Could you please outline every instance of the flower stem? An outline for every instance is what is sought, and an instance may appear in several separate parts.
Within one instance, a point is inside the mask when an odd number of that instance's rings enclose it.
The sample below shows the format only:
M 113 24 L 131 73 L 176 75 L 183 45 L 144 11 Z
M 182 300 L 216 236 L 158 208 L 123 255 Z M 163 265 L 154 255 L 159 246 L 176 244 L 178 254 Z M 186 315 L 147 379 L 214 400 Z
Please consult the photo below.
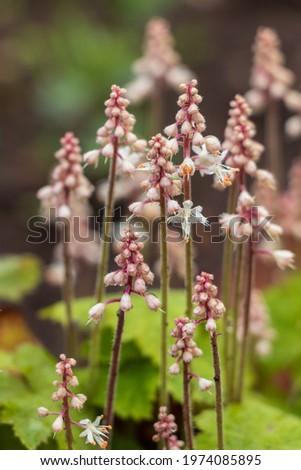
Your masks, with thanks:
M 252 241 L 253 240 L 249 239 L 247 249 L 248 249 L 247 262 L 247 269 L 245 283 L 245 295 L 243 312 L 243 324 L 242 339 L 240 357 L 237 392 L 235 397 L 237 402 L 241 402 L 242 398 L 244 381 L 246 358 L 247 349 L 249 326 L 250 308 L 251 294 L 252 288 L 253 266 L 253 260 Z
M 215 392 L 215 399 L 216 415 L 217 437 L 217 447 L 220 451 L 224 449 L 223 432 L 223 400 L 222 396 L 221 375 L 219 354 L 218 347 L 217 336 L 216 332 L 211 335 L 211 343 L 213 362 L 214 370 Z
M 64 414 L 63 417 L 65 428 L 65 436 L 68 450 L 73 450 L 73 439 L 71 421 L 70 417 L 69 408 L 68 396 L 66 395 L 63 399 Z M 66 385 L 67 374 L 66 373 L 66 369 L 64 369 L 63 381 Z
M 70 235 L 71 237 L 70 221 L 68 220 L 64 225 L 63 253 L 64 264 L 65 270 L 65 277 L 63 291 L 64 300 L 66 308 L 67 324 L 66 341 L 67 345 L 66 346 L 67 354 L 72 357 L 75 355 L 75 326 L 72 317 L 72 310 L 73 290 L 72 267 L 72 259 L 70 249 Z
M 110 245 L 110 238 L 112 230 L 114 203 L 114 190 L 116 175 L 118 144 L 118 139 L 114 139 L 114 153 L 111 159 L 109 175 L 109 184 L 107 197 L 105 207 L 105 214 L 102 228 L 101 245 L 101 251 L 95 291 L 96 302 L 99 303 L 103 299 L 105 286 L 104 283 L 104 278 L 107 271 Z M 91 337 L 89 361 L 91 390 L 96 379 L 99 362 L 100 334 L 100 328 L 98 323 L 95 323 L 93 328 Z
M 231 293 L 231 280 L 233 264 L 233 243 L 228 235 L 225 240 L 223 257 L 222 274 L 222 296 L 226 309 L 223 321 L 223 341 L 224 347 L 225 369 L 226 374 L 227 396 L 229 400 L 231 394 L 230 389 L 230 373 L 231 375 L 229 356 L 230 347 L 229 342 L 230 305 Z M 227 207 L 227 213 L 233 213 L 235 208 L 236 200 L 236 186 L 235 181 L 229 189 Z
M 162 311 L 161 316 L 161 375 L 160 398 L 160 406 L 167 406 L 168 397 L 167 394 L 167 339 L 168 317 L 168 302 L 169 280 L 168 255 L 167 246 L 167 230 L 166 203 L 163 188 L 160 188 L 160 209 L 161 213 L 160 228 L 161 261 L 161 307 Z
M 114 416 L 114 408 L 115 394 L 117 382 L 117 378 L 119 369 L 120 356 L 122 341 L 122 336 L 124 325 L 125 317 L 125 313 L 120 309 L 117 314 L 118 318 L 115 334 L 113 345 L 111 362 L 110 366 L 107 390 L 106 397 L 105 418 L 106 424 L 113 426 Z
M 280 109 L 280 102 L 275 100 L 270 100 L 270 101 L 267 107 L 265 119 L 265 140 L 267 155 L 267 163 L 268 169 L 274 173 L 277 183 L 278 181 L 279 188 L 283 188 L 283 173 L 280 135 L 281 137 Z
M 194 450 L 193 437 L 193 427 L 191 407 L 190 384 L 190 380 L 189 365 L 183 361 L 183 417 L 184 427 L 186 446 L 188 450 Z
M 242 255 L 243 251 L 243 245 L 238 243 L 235 263 L 236 265 L 234 282 L 233 317 L 233 327 L 230 340 L 231 339 L 230 343 L 231 349 L 229 356 L 229 394 L 228 398 L 229 402 L 233 402 L 233 397 L 235 385 L 236 377 L 236 371 L 237 363 L 236 365 L 237 355 L 237 334 L 239 311 L 239 307 L 241 296 L 241 289 L 243 278 L 243 259 Z
M 193 286 L 192 275 L 193 277 L 192 268 L 192 241 L 190 236 L 186 241 L 185 246 L 185 279 L 186 301 L 186 315 L 191 319 L 193 309 L 192 298 Z M 191 182 L 190 177 L 184 177 L 184 200 L 191 200 Z

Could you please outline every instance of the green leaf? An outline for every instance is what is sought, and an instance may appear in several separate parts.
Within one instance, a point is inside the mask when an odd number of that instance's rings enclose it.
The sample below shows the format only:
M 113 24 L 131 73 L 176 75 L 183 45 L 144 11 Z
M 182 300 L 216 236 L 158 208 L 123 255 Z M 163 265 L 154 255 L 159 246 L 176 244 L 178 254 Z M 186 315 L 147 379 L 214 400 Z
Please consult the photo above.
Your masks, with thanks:
M 34 289 L 40 281 L 41 277 L 41 265 L 39 259 L 35 256 L 31 254 L 25 254 L 21 255 L 9 255 L 0 257 L 0 298 L 4 300 L 15 302 L 19 302 L 22 298 L 25 295 Z
M 15 435 L 27 449 L 36 449 L 40 444 L 45 443 L 53 432 L 50 423 L 45 419 L 39 418 L 37 414 L 37 408 L 39 405 L 40 395 L 35 395 L 31 393 L 25 393 L 19 398 L 14 397 L 12 401 L 7 405 L 5 407 L 2 412 L 2 419 L 4 423 L 12 425 Z
M 248 450 L 256 449 L 269 450 L 291 450 L 300 448 L 301 436 L 301 419 L 294 416 L 267 404 L 258 397 L 248 397 L 243 404 L 235 404 L 227 406 L 224 411 L 224 426 L 225 448 L 231 450 L 237 449 Z M 208 410 L 196 416 L 195 421 L 197 426 L 201 431 L 196 438 L 196 445 L 198 449 L 216 449 L 215 410 Z

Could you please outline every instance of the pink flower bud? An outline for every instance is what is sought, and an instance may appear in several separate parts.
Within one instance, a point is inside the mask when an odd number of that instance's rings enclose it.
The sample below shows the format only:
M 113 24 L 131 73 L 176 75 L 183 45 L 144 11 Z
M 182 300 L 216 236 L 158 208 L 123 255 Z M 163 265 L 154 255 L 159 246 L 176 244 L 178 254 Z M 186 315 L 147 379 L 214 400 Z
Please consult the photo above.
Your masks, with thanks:
M 207 151 L 210 153 L 214 153 L 220 151 L 221 146 L 220 142 L 218 138 L 212 135 L 208 136 L 207 135 L 204 139 Z
M 69 217 L 71 216 L 71 212 L 69 207 L 67 205 L 63 205 L 58 208 L 58 217 L 70 218 Z
M 91 320 L 93 320 L 97 322 L 101 319 L 102 319 L 105 312 L 106 303 L 97 303 L 91 308 L 90 309 L 88 313 L 90 321 Z
M 202 378 L 200 378 L 198 382 L 199 383 L 199 387 L 201 391 L 207 391 L 212 387 L 213 383 L 212 381 Z
M 167 204 L 167 210 L 169 214 L 175 214 L 180 208 L 180 206 L 177 201 L 173 200 L 169 200 Z
M 99 159 L 100 150 L 92 150 L 88 152 L 86 152 L 83 156 L 83 160 L 85 163 L 97 166 Z
M 52 425 L 52 428 L 55 433 L 62 431 L 64 424 L 63 418 L 60 414 L 55 420 Z
M 79 382 L 76 376 L 72 376 L 69 380 L 68 382 L 69 386 L 73 387 L 77 387 L 79 384 Z
M 169 368 L 169 373 L 172 375 L 178 375 L 180 372 L 180 368 L 178 363 L 176 362 L 172 364 Z
M 133 307 L 131 302 L 131 298 L 129 294 L 128 293 L 124 293 L 121 298 L 120 305 L 120 309 L 124 312 L 126 312 L 132 309 Z
M 74 396 L 73 396 L 70 403 L 70 406 L 75 409 L 79 411 L 82 409 L 84 404 L 87 399 L 88 398 L 84 395 L 82 394 L 78 394 Z
M 169 137 L 175 137 L 177 135 L 178 131 L 177 124 L 175 123 L 170 125 L 166 127 L 165 126 L 164 133 Z
M 140 216 L 142 213 L 144 205 L 143 202 L 142 202 L 138 201 L 140 202 L 135 202 L 129 205 L 129 211 L 135 215 L 136 216 Z
M 103 157 L 104 156 L 108 158 L 112 158 L 114 154 L 114 148 L 112 143 L 107 143 L 102 150 Z
M 146 291 L 146 287 L 145 282 L 143 279 L 139 278 L 135 280 L 134 286 L 134 290 L 140 293 L 144 293 Z
M 116 272 L 111 272 L 107 274 L 104 278 L 104 282 L 106 286 L 113 285 L 115 284 L 114 279 L 114 275 L 115 277 Z
M 216 325 L 215 321 L 211 318 L 209 318 L 206 324 L 206 331 L 207 331 L 211 334 L 215 332 L 216 330 Z
M 44 407 L 40 407 L 37 409 L 39 417 L 45 417 L 49 415 L 49 413 L 50 413 L 48 409 Z
M 161 307 L 161 303 L 159 299 L 155 296 L 151 294 L 150 294 L 145 297 L 145 299 L 147 304 L 150 309 L 156 311 Z
M 193 357 L 192 353 L 188 351 L 185 351 L 183 354 L 183 361 L 186 363 L 190 363 L 192 361 Z

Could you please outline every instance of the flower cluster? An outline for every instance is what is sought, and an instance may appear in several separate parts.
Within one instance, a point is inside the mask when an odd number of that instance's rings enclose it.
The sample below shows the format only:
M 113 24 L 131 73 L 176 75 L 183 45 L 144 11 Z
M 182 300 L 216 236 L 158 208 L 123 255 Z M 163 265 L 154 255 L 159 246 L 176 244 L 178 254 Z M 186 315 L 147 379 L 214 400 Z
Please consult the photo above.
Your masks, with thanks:
M 144 206 L 149 203 L 160 202 L 160 188 L 163 192 L 163 196 L 167 202 L 167 209 L 169 213 L 173 213 L 180 209 L 179 203 L 171 198 L 178 195 L 181 193 L 182 183 L 179 177 L 177 176 L 175 167 L 170 159 L 172 155 L 172 150 L 168 145 L 168 141 L 159 133 L 148 142 L 151 148 L 147 156 L 148 162 L 140 166 L 140 170 L 148 170 L 150 173 L 147 179 L 141 182 L 141 188 L 146 191 L 146 200 L 132 203 L 129 207 L 130 212 L 137 216 L 141 215 Z
M 277 224 L 271 223 L 271 217 L 264 206 L 255 206 L 255 198 L 250 195 L 245 189 L 239 195 L 237 203 L 236 214 L 223 213 L 219 220 L 223 228 L 227 230 L 232 236 L 240 238 L 242 242 L 255 234 L 257 238 L 260 230 L 263 226 L 265 231 L 273 240 L 278 240 L 284 231 L 281 226 Z M 254 249 L 255 239 L 252 244 L 254 254 L 264 254 L 271 255 L 280 269 L 284 269 L 287 267 L 294 268 L 294 253 L 288 250 L 278 250 Z
M 107 158 L 117 158 L 118 168 L 121 172 L 128 173 L 133 172 L 138 161 L 145 151 L 146 143 L 144 140 L 138 140 L 136 135 L 133 132 L 135 121 L 135 117 L 131 114 L 126 109 L 129 104 L 129 100 L 124 97 L 126 90 L 116 85 L 112 85 L 110 97 L 105 103 L 106 108 L 105 113 L 108 117 L 104 125 L 98 129 L 96 142 L 100 145 L 100 150 L 91 150 L 84 155 L 84 161 L 88 164 L 93 164 L 97 166 L 100 154 Z M 120 146 L 125 147 L 120 149 Z
M 243 97 L 237 94 L 230 104 L 229 117 L 225 131 L 223 147 L 227 152 L 226 163 L 232 167 L 239 169 L 242 177 L 246 173 L 256 178 L 260 185 L 275 189 L 275 181 L 273 175 L 265 170 L 257 169 L 257 163 L 264 149 L 263 145 L 253 139 L 256 133 L 255 125 L 250 121 L 251 109 Z
M 136 61 L 133 66 L 135 77 L 132 82 L 127 85 L 128 95 L 132 103 L 137 103 L 150 96 L 156 92 L 156 87 L 159 82 L 176 89 L 179 83 L 183 81 L 188 81 L 191 77 L 191 73 L 189 69 L 181 64 L 181 59 L 178 53 L 174 49 L 174 40 L 171 34 L 169 24 L 165 19 L 159 18 L 154 18 L 149 21 L 146 27 L 145 41 L 143 50 L 144 54 L 143 57 Z
M 276 32 L 272 29 L 265 27 L 260 27 L 257 32 L 253 47 L 254 57 L 250 83 L 252 88 L 246 95 L 247 100 L 254 110 L 260 111 L 265 108 L 269 101 L 283 99 L 294 80 L 294 74 L 284 66 L 284 56 L 280 49 L 280 40 Z
M 175 328 L 171 332 L 171 337 L 175 338 L 175 342 L 170 349 L 169 352 L 171 356 L 178 359 L 168 368 L 171 375 L 178 375 L 180 372 L 180 361 L 190 364 L 194 358 L 201 357 L 202 355 L 202 351 L 197 345 L 193 338 L 195 334 L 195 330 L 197 325 L 197 322 L 186 317 L 180 317 L 175 320 Z M 212 382 L 197 375 L 190 372 L 190 376 L 195 378 L 198 380 L 200 391 L 206 391 L 212 386 Z
M 94 305 L 89 311 L 89 321 L 93 320 L 97 322 L 104 316 L 106 305 L 117 302 L 120 304 L 120 310 L 126 312 L 132 309 L 131 294 L 137 294 L 144 297 L 148 307 L 152 310 L 157 311 L 160 307 L 160 300 L 154 295 L 150 294 L 146 294 L 146 285 L 153 282 L 154 276 L 149 267 L 144 261 L 144 258 L 141 252 L 144 246 L 144 242 L 138 242 L 139 234 L 133 231 L 131 227 L 127 227 L 124 231 L 124 235 L 121 239 L 118 246 L 120 253 L 115 257 L 115 261 L 119 268 L 118 270 L 108 273 L 105 277 L 105 286 L 124 286 L 124 292 L 121 298 L 110 299 L 105 302 Z
M 178 440 L 176 434 L 178 427 L 175 421 L 175 416 L 172 414 L 167 414 L 167 407 L 163 406 L 159 408 L 158 421 L 154 423 L 154 427 L 156 434 L 152 438 L 154 442 L 164 441 L 163 442 L 164 449 L 169 450 L 179 450 L 184 445 L 183 441 Z
M 58 163 L 52 172 L 51 177 L 51 184 L 43 187 L 38 191 L 37 196 L 41 201 L 44 207 L 54 207 L 58 209 L 58 216 L 65 217 L 70 217 L 72 212 L 72 200 L 76 201 L 79 200 L 86 201 L 90 196 L 93 190 L 93 187 L 83 173 L 81 149 L 79 146 L 79 141 L 72 133 L 68 131 L 60 141 L 61 147 L 55 154 Z
M 90 443 L 95 445 L 95 440 L 103 450 L 107 445 L 107 440 L 111 426 L 99 426 L 100 420 L 103 417 L 98 417 L 92 424 L 90 420 L 86 419 L 77 422 L 70 419 L 70 408 L 80 411 L 87 399 L 87 397 L 81 393 L 75 394 L 71 391 L 70 387 L 73 388 L 79 385 L 78 379 L 73 373 L 72 367 L 76 366 L 76 360 L 72 358 L 67 358 L 64 353 L 60 355 L 60 360 L 56 365 L 56 374 L 62 377 L 61 381 L 55 380 L 53 383 L 57 390 L 53 394 L 51 399 L 55 402 L 62 401 L 62 407 L 60 412 L 53 412 L 44 407 L 38 407 L 38 415 L 43 418 L 50 415 L 56 416 L 56 418 L 52 425 L 52 428 L 55 433 L 61 432 L 65 425 L 65 427 L 73 425 L 82 429 L 84 429 L 80 435 L 80 437 L 87 437 L 86 443 Z
M 203 271 L 200 275 L 196 276 L 196 283 L 194 287 L 194 293 L 192 299 L 193 302 L 198 304 L 194 309 L 194 314 L 197 322 L 206 321 L 206 329 L 210 334 L 215 333 L 216 329 L 216 324 L 215 320 L 219 319 L 225 312 L 225 307 L 222 301 L 217 298 L 216 297 L 218 291 L 217 287 L 213 284 L 214 276 Z
M 227 152 L 221 152 L 221 146 L 220 142 L 216 137 L 211 135 L 204 137 L 203 134 L 206 128 L 205 117 L 200 113 L 198 105 L 202 102 L 202 98 L 199 94 L 197 87 L 197 80 L 193 79 L 189 83 L 180 85 L 180 89 L 184 92 L 180 95 L 177 103 L 180 108 L 176 115 L 176 122 L 166 127 L 164 131 L 170 139 L 169 144 L 175 154 L 177 154 L 179 145 L 183 147 L 183 162 L 179 165 L 178 170 L 179 175 L 184 178 L 188 178 L 193 175 L 197 169 L 202 176 L 207 174 L 216 176 L 223 186 L 227 186 L 231 184 L 229 176 L 233 173 L 233 169 L 223 164 Z M 191 156 L 191 146 L 195 155 Z

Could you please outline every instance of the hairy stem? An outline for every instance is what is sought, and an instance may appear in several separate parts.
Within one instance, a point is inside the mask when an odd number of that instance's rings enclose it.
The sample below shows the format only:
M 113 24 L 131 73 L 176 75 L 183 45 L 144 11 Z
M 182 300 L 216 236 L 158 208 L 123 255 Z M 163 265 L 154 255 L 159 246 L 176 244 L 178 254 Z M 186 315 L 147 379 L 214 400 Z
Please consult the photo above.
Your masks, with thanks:
M 63 294 L 66 310 L 67 321 L 66 342 L 67 346 L 66 348 L 68 356 L 74 357 L 75 353 L 75 327 L 72 316 L 73 285 L 72 270 L 72 258 L 70 250 L 70 235 L 71 237 L 70 221 L 68 220 L 64 225 L 63 253 L 64 264 L 65 270 L 65 276 L 63 290 Z
M 191 318 L 193 309 L 192 298 L 193 286 L 193 282 L 192 275 L 193 277 L 192 268 L 192 241 L 190 236 L 186 241 L 185 248 L 185 280 L 186 302 L 186 316 Z M 184 200 L 191 200 L 191 182 L 190 177 L 185 177 L 184 182 Z
M 188 450 L 194 450 L 193 435 L 193 427 L 191 407 L 190 384 L 189 364 L 188 364 L 183 361 L 183 417 L 185 437 L 186 446 Z
M 168 397 L 167 394 L 167 339 L 168 317 L 168 302 L 169 280 L 168 258 L 167 245 L 167 230 L 166 203 L 163 188 L 160 188 L 160 210 L 161 212 L 160 229 L 161 264 L 161 306 L 162 310 L 161 317 L 161 375 L 160 398 L 160 406 L 167 406 Z
M 115 396 L 119 367 L 123 328 L 124 328 L 125 314 L 122 310 L 119 310 L 117 314 L 118 318 L 115 334 L 113 345 L 108 381 L 106 396 L 105 417 L 106 424 L 113 426 L 114 416 L 114 406 Z M 112 439 L 112 433 L 111 436 Z
M 218 346 L 217 337 L 218 336 L 215 332 L 211 336 L 211 343 L 213 362 L 214 370 L 215 392 L 215 401 L 216 415 L 217 437 L 217 447 L 220 451 L 224 449 L 223 430 L 223 400 L 222 396 L 221 375 L 220 363 Z
M 281 151 L 281 141 L 280 102 L 275 100 L 270 100 L 270 101 L 267 107 L 265 119 L 265 141 L 267 156 L 267 166 L 270 171 L 274 173 L 277 183 L 278 181 L 279 188 L 283 188 L 283 165 Z
M 104 294 L 105 285 L 104 284 L 104 278 L 107 271 L 110 245 L 110 239 L 112 230 L 114 203 L 114 189 L 116 177 L 116 173 L 118 145 L 118 140 L 115 138 L 114 145 L 114 153 L 110 163 L 109 182 L 108 192 L 105 207 L 105 211 L 102 229 L 101 242 L 101 249 L 98 272 L 95 291 L 96 302 L 98 303 L 102 301 Z M 97 376 L 97 370 L 99 365 L 100 331 L 99 323 L 95 323 L 91 334 L 90 351 L 89 359 L 90 377 L 90 382 L 92 388 Z
M 241 402 L 243 393 L 243 389 L 245 372 L 248 338 L 249 327 L 250 307 L 252 285 L 253 265 L 253 261 L 252 242 L 249 238 L 247 249 L 248 249 L 247 264 L 247 269 L 245 283 L 245 295 L 243 312 L 243 324 L 242 337 L 239 368 L 238 375 L 238 384 L 236 396 L 236 401 Z

